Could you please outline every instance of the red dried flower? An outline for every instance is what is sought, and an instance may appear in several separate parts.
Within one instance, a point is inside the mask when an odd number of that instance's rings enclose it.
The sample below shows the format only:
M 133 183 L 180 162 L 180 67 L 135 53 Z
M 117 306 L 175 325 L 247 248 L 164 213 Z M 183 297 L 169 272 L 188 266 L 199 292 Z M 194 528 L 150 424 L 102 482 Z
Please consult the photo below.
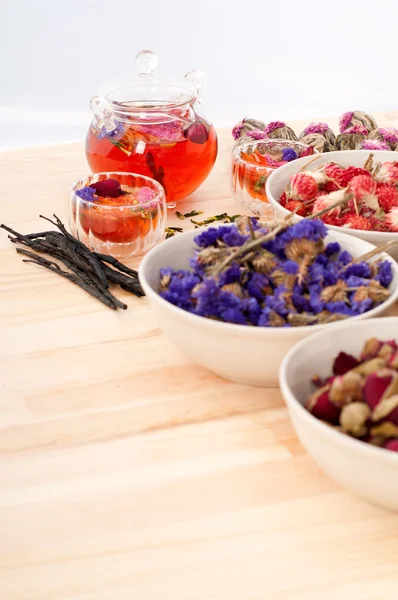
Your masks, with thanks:
M 353 177 L 349 184 L 349 189 L 354 195 L 354 197 L 359 207 L 363 208 L 364 207 L 368 208 L 374 211 L 378 210 L 379 206 L 376 194 L 377 184 L 370 174 L 366 175 L 362 174 Z
M 386 213 L 390 211 L 392 207 L 398 207 L 398 190 L 393 186 L 388 184 L 382 183 L 378 183 L 377 186 L 377 191 L 376 191 L 379 204 Z
M 329 162 L 331 163 L 327 163 L 322 167 L 328 177 L 337 182 L 341 186 L 343 185 L 343 181 L 344 175 L 346 171 L 342 166 L 333 162 Z
M 362 216 L 358 216 L 354 214 L 349 214 L 345 216 L 345 222 L 344 227 L 361 230 L 372 230 L 372 226 L 370 220 L 367 218 Z
M 292 176 L 290 180 L 290 191 L 289 196 L 297 200 L 307 201 L 313 199 L 316 195 L 319 189 L 314 173 L 299 172 Z
M 371 176 L 371 174 L 365 169 L 358 167 L 350 166 L 345 169 L 345 170 L 341 178 L 341 180 L 340 184 L 342 187 L 346 187 L 352 179 L 354 177 L 360 175 L 364 175 Z

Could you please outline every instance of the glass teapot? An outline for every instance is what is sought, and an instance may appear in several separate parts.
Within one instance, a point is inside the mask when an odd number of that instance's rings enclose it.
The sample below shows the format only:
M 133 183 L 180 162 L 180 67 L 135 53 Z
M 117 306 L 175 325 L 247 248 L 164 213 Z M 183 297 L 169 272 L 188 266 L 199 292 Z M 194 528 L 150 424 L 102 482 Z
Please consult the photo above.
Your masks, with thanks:
M 157 58 L 151 51 L 143 50 L 136 56 L 136 63 L 139 73 L 131 85 L 116 89 L 105 96 L 92 98 L 90 107 L 94 117 L 86 137 L 86 155 L 91 170 L 95 173 L 107 171 L 120 171 L 136 173 L 148 176 L 161 183 L 165 190 L 167 203 L 171 206 L 197 189 L 210 173 L 217 155 L 217 138 L 214 126 L 198 115 L 198 107 L 204 97 L 205 77 L 200 71 L 191 71 L 184 77 L 159 76 L 155 73 Z

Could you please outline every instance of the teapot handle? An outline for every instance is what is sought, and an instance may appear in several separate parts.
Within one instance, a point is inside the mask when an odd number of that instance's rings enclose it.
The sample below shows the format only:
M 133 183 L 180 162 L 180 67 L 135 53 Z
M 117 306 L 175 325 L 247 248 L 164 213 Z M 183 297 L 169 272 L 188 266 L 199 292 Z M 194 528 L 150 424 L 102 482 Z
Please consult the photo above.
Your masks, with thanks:
M 196 100 L 199 104 L 202 104 L 204 97 L 206 89 L 206 79 L 204 74 L 200 71 L 196 70 L 192 70 L 185 75 L 185 78 L 192 83 L 193 83 L 196 90 L 195 94 Z
M 102 129 L 104 127 L 107 132 L 113 131 L 116 127 L 112 112 L 107 101 L 102 97 L 96 96 L 91 99 L 90 104 L 90 109 L 94 117 L 95 123 L 98 129 Z

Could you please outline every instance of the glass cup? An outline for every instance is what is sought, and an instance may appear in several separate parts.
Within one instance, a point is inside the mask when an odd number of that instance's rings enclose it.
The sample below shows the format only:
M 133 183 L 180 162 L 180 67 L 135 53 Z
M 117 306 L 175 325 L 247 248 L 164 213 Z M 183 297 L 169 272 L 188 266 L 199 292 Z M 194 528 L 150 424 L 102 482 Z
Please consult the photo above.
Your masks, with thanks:
M 115 172 L 105 172 L 85 177 L 75 182 L 70 190 L 69 207 L 69 226 L 72 234 L 93 250 L 111 255 L 115 257 L 126 257 L 144 253 L 154 246 L 160 239 L 164 232 L 166 220 L 166 204 L 164 190 L 160 184 L 151 178 L 133 173 Z M 93 199 L 86 199 L 79 196 L 76 192 L 93 184 L 111 179 L 117 180 L 123 193 L 117 197 L 111 197 L 95 195 Z
M 275 139 L 267 140 L 247 140 L 236 144 L 232 153 L 231 190 L 233 199 L 251 213 L 266 220 L 274 217 L 272 208 L 267 198 L 265 187 L 267 179 L 273 171 L 291 160 L 318 153 L 315 149 L 302 143 L 289 140 Z M 289 148 L 293 152 L 288 152 Z

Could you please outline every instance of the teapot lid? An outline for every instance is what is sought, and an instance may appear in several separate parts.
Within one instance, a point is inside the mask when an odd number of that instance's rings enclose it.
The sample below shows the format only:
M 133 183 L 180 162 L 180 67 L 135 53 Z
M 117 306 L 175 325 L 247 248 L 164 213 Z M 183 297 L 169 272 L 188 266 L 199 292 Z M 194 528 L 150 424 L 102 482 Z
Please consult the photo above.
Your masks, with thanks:
M 196 71 L 190 72 L 184 77 L 172 76 L 155 72 L 158 61 L 156 56 L 151 50 L 141 50 L 136 57 L 136 65 L 138 73 L 129 85 L 115 89 L 107 94 L 105 98 L 110 105 L 133 109 L 157 110 L 159 107 L 176 106 L 190 102 L 198 96 L 200 90 L 202 74 Z

